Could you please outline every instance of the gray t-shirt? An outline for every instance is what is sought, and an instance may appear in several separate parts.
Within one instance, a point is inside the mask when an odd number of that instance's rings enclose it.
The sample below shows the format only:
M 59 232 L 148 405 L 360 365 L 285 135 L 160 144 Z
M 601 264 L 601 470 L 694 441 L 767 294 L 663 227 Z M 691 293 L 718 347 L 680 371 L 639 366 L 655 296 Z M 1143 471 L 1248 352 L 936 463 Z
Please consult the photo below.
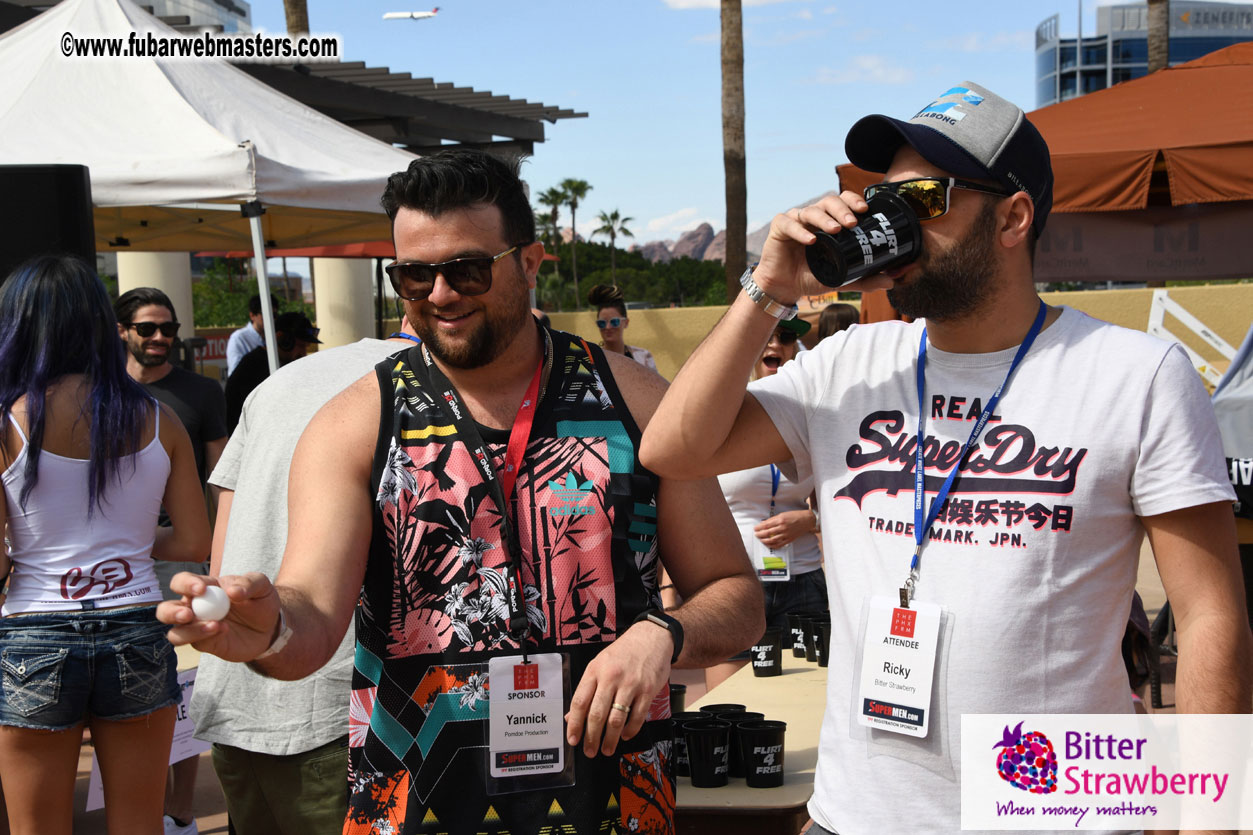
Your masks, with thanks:
M 277 575 L 286 541 L 288 475 L 294 450 L 303 431 L 319 409 L 385 357 L 406 348 L 398 342 L 365 339 L 350 345 L 321 351 L 282 367 L 248 397 L 239 423 L 209 481 L 234 492 L 221 565 L 221 575 L 260 571 L 273 578 Z M 331 660 L 318 672 L 295 682 L 278 681 L 255 673 L 245 665 L 202 654 L 190 710 L 200 739 L 273 755 L 292 755 L 310 750 L 347 734 L 354 634 L 351 625 Z

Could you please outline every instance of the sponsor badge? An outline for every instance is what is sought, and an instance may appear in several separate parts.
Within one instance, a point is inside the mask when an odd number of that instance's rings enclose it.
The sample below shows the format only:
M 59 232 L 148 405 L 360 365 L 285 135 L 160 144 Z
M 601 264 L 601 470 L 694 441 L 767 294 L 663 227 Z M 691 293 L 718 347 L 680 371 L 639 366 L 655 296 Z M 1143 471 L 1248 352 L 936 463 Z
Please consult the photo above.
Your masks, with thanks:
M 939 605 L 915 600 L 912 608 L 901 608 L 897 599 L 887 596 L 876 596 L 867 600 L 865 640 L 862 648 L 861 673 L 858 691 L 858 721 L 860 725 L 917 737 L 925 737 L 928 731 L 933 677 L 937 654 L 941 609 Z
M 489 660 L 490 703 L 489 726 L 489 774 L 494 778 L 520 777 L 561 773 L 565 769 L 564 704 L 562 656 L 558 654 L 538 654 L 529 656 L 529 663 L 524 663 L 521 656 L 497 657 Z

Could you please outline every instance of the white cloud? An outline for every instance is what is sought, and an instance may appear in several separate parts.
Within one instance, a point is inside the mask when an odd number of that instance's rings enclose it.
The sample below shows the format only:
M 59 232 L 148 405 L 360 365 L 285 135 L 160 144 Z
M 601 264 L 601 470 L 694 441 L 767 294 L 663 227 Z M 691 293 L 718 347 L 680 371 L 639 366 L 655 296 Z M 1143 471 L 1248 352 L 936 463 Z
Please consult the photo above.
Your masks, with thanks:
M 825 15 L 835 14 L 839 11 L 839 7 L 832 5 L 833 6 L 828 6 L 822 9 L 821 13 Z
M 836 68 L 822 67 L 811 81 L 819 84 L 840 85 L 864 83 L 897 85 L 910 84 L 916 76 L 912 70 L 878 55 L 855 56 L 846 65 Z
M 701 216 L 697 208 L 687 207 L 667 215 L 661 216 L 648 221 L 645 226 L 648 240 L 661 236 L 670 235 L 677 235 L 695 228 L 702 223 L 714 224 L 713 219 Z
M 802 9 L 794 15 L 795 18 L 803 20 L 812 20 L 813 16 L 812 12 L 808 9 Z
M 720 0 L 662 0 L 669 8 L 678 10 L 697 9 L 720 9 Z M 743 0 L 742 5 L 746 7 L 770 5 L 787 2 L 794 2 L 794 0 Z
M 716 31 L 694 36 L 688 42 L 695 43 L 719 43 L 721 39 L 721 35 L 720 31 Z

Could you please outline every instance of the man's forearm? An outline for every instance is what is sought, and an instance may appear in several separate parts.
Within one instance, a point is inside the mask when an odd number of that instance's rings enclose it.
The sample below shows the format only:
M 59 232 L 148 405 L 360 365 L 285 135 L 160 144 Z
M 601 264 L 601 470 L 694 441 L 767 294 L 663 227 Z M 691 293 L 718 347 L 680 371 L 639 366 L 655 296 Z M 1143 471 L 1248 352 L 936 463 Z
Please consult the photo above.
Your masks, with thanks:
M 278 680 L 296 680 L 314 673 L 329 661 L 346 632 L 348 622 L 336 623 L 335 617 L 318 609 L 307 595 L 289 586 L 277 586 L 284 621 L 293 634 L 280 651 L 266 658 L 249 662 L 249 666 L 257 672 Z M 280 634 L 277 620 L 267 647 L 273 644 Z
M 778 321 L 760 310 L 746 296 L 740 295 L 721 320 L 685 363 L 649 422 L 641 445 L 640 458 L 646 466 L 663 476 L 678 478 L 704 477 L 709 459 L 727 441 L 746 396 L 746 386 L 755 363 Z
M 1176 709 L 1178 713 L 1249 713 L 1253 708 L 1253 672 L 1250 659 L 1253 652 L 1248 624 L 1240 612 L 1208 612 L 1194 616 L 1192 621 L 1179 627 L 1179 657 L 1176 680 Z
M 674 666 L 678 668 L 702 668 L 725 660 L 732 655 L 750 647 L 765 631 L 764 601 L 760 582 L 752 575 L 737 575 L 712 582 L 693 595 L 669 613 L 682 623 L 684 632 L 683 651 Z

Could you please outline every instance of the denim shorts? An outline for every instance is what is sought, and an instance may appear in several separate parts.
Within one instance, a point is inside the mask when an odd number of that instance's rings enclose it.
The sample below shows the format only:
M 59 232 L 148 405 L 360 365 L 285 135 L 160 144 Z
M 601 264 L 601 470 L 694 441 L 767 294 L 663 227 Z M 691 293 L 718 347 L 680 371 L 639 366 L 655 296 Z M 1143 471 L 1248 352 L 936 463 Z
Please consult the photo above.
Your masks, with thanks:
M 0 701 L 0 725 L 61 731 L 81 724 L 90 717 L 117 721 L 145 715 L 181 701 L 177 677 L 177 656 L 166 637 L 167 627 L 155 619 L 155 605 L 122 609 L 22 614 L 0 619 L 0 677 L 3 697 Z

